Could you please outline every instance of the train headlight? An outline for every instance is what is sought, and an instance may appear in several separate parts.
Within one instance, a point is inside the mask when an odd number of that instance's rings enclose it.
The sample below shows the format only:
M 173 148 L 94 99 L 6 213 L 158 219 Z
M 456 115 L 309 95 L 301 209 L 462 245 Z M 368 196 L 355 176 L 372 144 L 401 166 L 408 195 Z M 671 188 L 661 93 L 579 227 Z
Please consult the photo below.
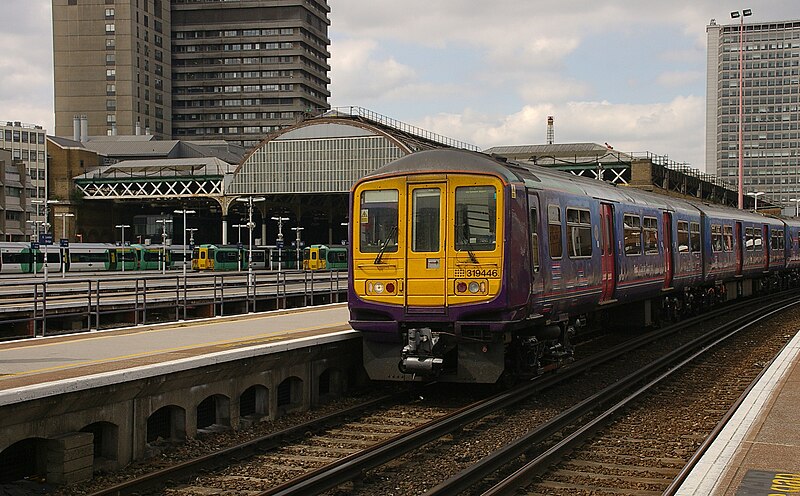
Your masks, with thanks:
M 397 288 L 397 282 L 393 280 L 383 281 L 366 281 L 366 294 L 371 295 L 395 295 Z
M 460 280 L 456 279 L 454 283 L 454 293 L 457 295 L 487 295 L 489 292 L 489 285 L 487 280 Z

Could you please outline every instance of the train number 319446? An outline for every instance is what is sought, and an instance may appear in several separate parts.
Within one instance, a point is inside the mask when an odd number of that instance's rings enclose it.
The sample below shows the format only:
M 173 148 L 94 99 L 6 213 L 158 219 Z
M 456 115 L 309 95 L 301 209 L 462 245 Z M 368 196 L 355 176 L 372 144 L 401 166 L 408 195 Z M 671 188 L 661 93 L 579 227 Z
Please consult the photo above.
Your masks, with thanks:
M 499 274 L 498 269 L 475 268 L 477 269 L 468 269 L 465 271 L 466 277 L 484 277 L 497 278 Z

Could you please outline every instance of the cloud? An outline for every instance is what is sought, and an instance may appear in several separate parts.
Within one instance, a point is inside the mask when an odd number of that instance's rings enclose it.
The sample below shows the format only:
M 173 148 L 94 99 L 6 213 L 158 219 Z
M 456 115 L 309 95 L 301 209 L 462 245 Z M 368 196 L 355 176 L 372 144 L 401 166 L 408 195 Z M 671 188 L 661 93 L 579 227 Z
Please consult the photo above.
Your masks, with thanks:
M 384 95 L 389 92 L 411 85 L 416 79 L 415 70 L 409 66 L 400 63 L 392 56 L 382 57 L 376 53 L 378 44 L 374 41 L 363 40 L 340 40 L 336 45 L 331 47 L 331 90 L 333 97 L 338 101 L 370 100 Z
M 672 160 L 690 163 L 692 167 L 704 170 L 704 134 L 696 132 L 704 126 L 704 99 L 700 97 L 678 97 L 669 102 L 649 104 L 617 104 L 604 101 L 568 102 L 560 104 L 527 105 L 509 115 L 491 115 L 468 108 L 460 114 L 436 114 L 421 119 L 416 125 L 446 136 L 478 145 L 482 149 L 503 145 L 542 144 L 546 142 L 546 121 L 548 116 L 554 116 L 555 142 L 560 143 L 589 142 L 611 144 L 615 149 L 626 152 L 650 152 L 660 155 L 669 155 Z
M 585 82 L 568 79 L 562 79 L 558 74 L 542 74 L 535 78 L 523 79 L 519 86 L 519 93 L 522 99 L 527 102 L 557 102 L 572 101 L 584 98 L 591 93 L 591 86 Z
M 656 80 L 659 85 L 667 87 L 677 87 L 686 85 L 704 80 L 705 74 L 699 71 L 671 71 L 669 72 L 663 72 L 657 76 Z

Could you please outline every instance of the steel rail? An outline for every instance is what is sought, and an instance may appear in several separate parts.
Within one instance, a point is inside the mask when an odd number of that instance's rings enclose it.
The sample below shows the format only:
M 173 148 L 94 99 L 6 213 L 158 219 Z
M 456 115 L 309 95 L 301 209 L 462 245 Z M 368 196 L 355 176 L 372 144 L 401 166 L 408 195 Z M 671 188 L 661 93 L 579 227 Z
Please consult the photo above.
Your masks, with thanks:
M 558 425 L 545 425 L 548 431 L 565 428 L 580 417 L 641 382 L 643 377 L 650 377 L 656 371 L 669 366 L 667 370 L 626 396 L 566 437 L 561 441 L 520 468 L 484 493 L 483 496 L 492 496 L 516 494 L 520 487 L 530 483 L 534 477 L 546 471 L 547 467 L 558 461 L 566 452 L 575 448 L 612 420 L 618 412 L 676 372 L 691 364 L 699 357 L 734 335 L 758 322 L 799 303 L 795 296 L 790 303 L 778 301 L 738 318 L 683 346 L 595 395 L 591 399 L 606 398 L 591 405 L 588 399 L 554 420 Z M 457 488 L 469 487 L 510 460 L 530 450 L 532 444 L 541 440 L 540 428 L 516 440 L 511 444 L 485 458 L 468 469 L 432 489 L 427 495 L 450 494 Z
M 321 429 L 327 425 L 339 421 L 343 417 L 347 417 L 390 401 L 397 400 L 397 394 L 383 396 L 274 433 L 270 434 L 193 459 L 171 466 L 89 494 L 88 496 L 121 496 L 144 493 L 159 488 L 171 482 L 188 478 L 200 471 L 228 465 L 230 461 L 249 457 L 258 452 L 277 448 L 283 441 Z
M 529 383 L 447 415 L 367 449 L 305 474 L 274 488 L 257 494 L 259 496 L 279 496 L 318 494 L 361 476 L 365 471 L 375 468 L 478 420 L 491 413 L 521 402 L 535 394 L 628 352 L 681 330 L 687 325 L 703 322 L 731 311 L 727 308 L 722 308 L 691 318 L 663 329 L 652 331 L 587 359 L 559 369 L 556 374 L 541 376 Z M 774 299 L 774 295 L 755 300 L 754 305 Z M 459 490 L 453 489 L 438 494 L 457 494 Z M 640 382 L 641 374 L 635 378 Z

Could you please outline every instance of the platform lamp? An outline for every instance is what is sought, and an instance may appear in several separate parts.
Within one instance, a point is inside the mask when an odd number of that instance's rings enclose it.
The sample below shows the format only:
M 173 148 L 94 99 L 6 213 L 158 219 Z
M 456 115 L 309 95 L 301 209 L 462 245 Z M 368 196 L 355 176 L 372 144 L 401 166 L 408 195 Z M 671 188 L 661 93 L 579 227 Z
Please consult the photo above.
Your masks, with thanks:
M 754 197 L 754 212 L 758 212 L 758 197 L 765 194 L 765 192 L 748 192 L 747 194 Z
M 301 249 L 301 232 L 305 228 L 297 226 L 299 227 L 293 227 L 290 229 L 296 231 L 296 255 L 297 269 L 300 270 L 301 268 L 301 259 L 300 255 Z
M 132 226 L 125 224 L 119 224 L 115 226 L 115 227 L 121 230 L 121 245 L 122 249 L 120 253 L 121 253 L 122 263 L 122 272 L 126 271 L 125 270 L 125 238 L 124 234 L 126 228 L 130 228 Z
M 162 274 L 165 274 L 166 270 L 166 240 L 167 236 L 166 232 L 167 224 L 171 224 L 173 222 L 172 219 L 162 218 L 164 219 L 157 219 L 156 222 L 162 224 Z
M 39 205 L 44 205 L 44 216 L 41 221 L 42 229 L 41 233 L 47 234 L 51 226 L 49 223 L 49 211 L 50 205 L 59 203 L 59 200 L 32 199 L 30 200 L 32 204 L 36 205 L 36 215 L 39 216 Z M 44 257 L 43 266 L 44 282 L 47 283 L 48 273 L 48 268 L 47 249 L 48 243 L 44 243 Z M 40 242 L 40 240 L 37 235 L 37 242 Z M 35 265 L 35 259 L 34 261 L 34 267 Z
M 283 243 L 282 224 L 284 221 L 288 221 L 290 219 L 287 217 L 278 216 L 276 217 L 271 217 L 271 219 L 278 222 L 278 233 L 277 240 L 279 259 L 278 268 L 278 272 L 282 271 L 281 270 L 282 260 L 282 247 Z
M 63 212 L 54 214 L 54 216 L 62 218 L 62 240 L 67 240 L 66 217 L 74 217 L 75 213 Z M 66 266 L 65 248 L 59 243 L 61 258 L 62 278 L 65 278 Z
M 738 144 L 738 209 L 744 209 L 743 181 L 743 154 L 744 150 L 743 143 L 743 66 L 744 59 L 743 54 L 743 26 L 744 18 L 752 15 L 752 9 L 744 9 L 740 12 L 736 11 L 731 12 L 731 18 L 740 20 L 739 33 L 739 79 L 738 83 L 739 89 Z
M 237 228 L 238 232 L 238 244 L 240 247 L 242 242 L 241 239 L 241 230 L 242 228 L 246 228 L 249 226 L 246 224 L 236 224 L 232 225 L 233 228 Z M 238 258 L 238 270 L 241 271 L 242 269 L 242 258 L 240 255 Z
M 184 234 L 182 251 L 183 259 L 182 267 L 184 282 L 185 286 L 186 270 L 186 259 L 187 237 L 187 214 L 195 214 L 196 210 L 179 209 L 174 211 L 174 213 L 183 215 L 183 226 Z
M 795 203 L 795 217 L 800 217 L 800 198 L 792 198 L 788 200 Z
M 253 209 L 253 203 L 266 201 L 266 197 L 254 197 L 250 196 L 245 198 L 240 197 L 235 200 L 248 203 L 248 219 L 247 226 L 249 230 L 249 240 L 248 263 L 248 289 L 253 283 L 253 265 L 252 261 L 253 239 L 253 229 L 255 225 L 252 219 Z

